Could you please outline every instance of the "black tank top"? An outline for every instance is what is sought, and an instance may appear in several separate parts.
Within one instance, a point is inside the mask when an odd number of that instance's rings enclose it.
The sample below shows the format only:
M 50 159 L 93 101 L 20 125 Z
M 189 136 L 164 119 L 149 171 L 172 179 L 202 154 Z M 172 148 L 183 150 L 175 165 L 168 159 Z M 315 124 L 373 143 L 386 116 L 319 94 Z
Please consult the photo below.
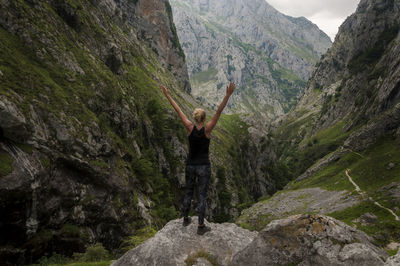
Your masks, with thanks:
M 205 135 L 205 128 L 203 127 L 199 130 L 198 130 L 195 125 L 191 133 L 188 138 L 189 140 L 189 154 L 187 160 L 187 165 L 210 165 L 209 156 L 209 149 L 210 139 L 208 139 Z

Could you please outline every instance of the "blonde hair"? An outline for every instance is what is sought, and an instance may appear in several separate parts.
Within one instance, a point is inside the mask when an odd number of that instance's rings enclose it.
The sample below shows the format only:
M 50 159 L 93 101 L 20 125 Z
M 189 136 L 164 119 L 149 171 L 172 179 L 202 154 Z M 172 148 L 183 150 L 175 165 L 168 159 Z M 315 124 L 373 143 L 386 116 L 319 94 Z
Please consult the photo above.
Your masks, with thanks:
M 196 123 L 200 123 L 204 122 L 206 117 L 206 113 L 203 109 L 199 108 L 196 108 L 193 113 L 193 117 Z

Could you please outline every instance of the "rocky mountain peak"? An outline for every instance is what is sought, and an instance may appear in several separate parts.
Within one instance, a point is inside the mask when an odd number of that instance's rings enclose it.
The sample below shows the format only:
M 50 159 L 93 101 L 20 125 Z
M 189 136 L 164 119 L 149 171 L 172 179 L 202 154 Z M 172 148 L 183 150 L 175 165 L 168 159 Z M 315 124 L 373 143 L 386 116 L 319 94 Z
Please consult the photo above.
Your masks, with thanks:
M 315 63 L 331 44 L 329 37 L 316 26 L 304 18 L 294 18 L 283 15 L 263 0 L 253 0 L 249 1 L 237 0 L 232 1 L 224 0 L 220 1 L 212 0 L 205 1 L 191 0 L 172 0 L 172 4 L 178 34 L 187 58 L 188 69 L 193 89 L 192 95 L 214 109 L 225 91 L 221 85 L 233 80 L 237 83 L 239 89 L 228 107 L 228 111 L 256 114 L 259 120 L 269 120 L 285 114 L 296 101 L 298 96 L 304 88 L 306 79 L 311 75 Z

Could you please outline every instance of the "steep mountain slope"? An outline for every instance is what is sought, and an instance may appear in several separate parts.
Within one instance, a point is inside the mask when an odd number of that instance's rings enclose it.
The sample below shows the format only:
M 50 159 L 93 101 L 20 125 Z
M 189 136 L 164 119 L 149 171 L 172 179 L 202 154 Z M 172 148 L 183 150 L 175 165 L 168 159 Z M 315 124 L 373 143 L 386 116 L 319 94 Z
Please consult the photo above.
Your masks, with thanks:
M 400 172 L 400 23 L 400 1 L 382 1 L 362 0 L 359 5 L 357 11 L 344 22 L 331 49 L 323 56 L 311 78 L 305 94 L 294 109 L 277 124 L 273 139 L 280 145 L 279 160 L 291 169 L 294 180 L 287 185 L 284 190 L 244 212 L 239 222 L 256 229 L 260 227 L 259 223 L 266 223 L 275 218 L 306 212 L 322 212 L 358 227 L 374 237 L 377 244 L 386 247 L 391 241 L 399 242 L 400 232 L 400 224 L 395 217 L 400 215 L 399 202 Z M 294 206 L 284 206 L 289 201 L 295 201 Z
M 329 37 L 321 31 L 313 24 L 305 18 L 294 18 L 286 16 L 280 13 L 263 0 L 236 0 L 232 1 L 224 0 L 174 0 L 171 1 L 179 38 L 187 58 L 189 73 L 193 89 L 191 94 L 211 107 L 215 107 L 224 90 L 223 85 L 230 80 L 234 80 L 240 85 L 240 89 L 229 106 L 231 111 L 236 112 L 252 113 L 260 118 L 270 120 L 287 112 L 305 86 L 305 81 L 309 78 L 315 63 L 331 44 Z
M 187 152 L 186 133 L 174 111 L 165 100 L 158 87 L 159 82 L 170 86 L 174 97 L 188 116 L 198 104 L 189 94 L 190 88 L 183 52 L 178 41 L 169 3 L 164 0 L 140 0 L 42 1 L 36 0 L 16 1 L 0 0 L 0 236 L 0 260 L 13 265 L 33 262 L 44 254 L 60 253 L 67 255 L 84 250 L 86 244 L 100 242 L 108 249 L 115 250 L 122 244 L 129 247 L 131 235 L 136 235 L 143 226 L 159 227 L 179 215 L 184 177 L 184 164 Z M 224 115 L 213 134 L 212 151 L 213 169 L 208 210 L 209 218 L 224 222 L 238 215 L 241 205 L 276 189 L 276 183 L 263 169 L 273 158 L 273 153 L 261 139 L 263 134 L 248 125 L 238 115 L 230 116 Z

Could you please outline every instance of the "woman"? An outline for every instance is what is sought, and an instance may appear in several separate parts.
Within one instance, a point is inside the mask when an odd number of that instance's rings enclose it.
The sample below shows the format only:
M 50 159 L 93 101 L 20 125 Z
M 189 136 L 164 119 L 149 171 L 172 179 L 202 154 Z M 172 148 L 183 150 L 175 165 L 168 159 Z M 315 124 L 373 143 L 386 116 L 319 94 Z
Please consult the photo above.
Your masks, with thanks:
M 183 225 L 186 226 L 190 224 L 191 220 L 189 216 L 188 217 L 196 179 L 197 176 L 198 180 L 199 200 L 198 234 L 203 234 L 211 229 L 204 225 L 205 208 L 208 185 L 211 173 L 209 157 L 209 148 L 211 133 L 218 121 L 222 112 L 235 89 L 235 85 L 232 81 L 226 90 L 226 94 L 217 111 L 210 121 L 205 124 L 206 118 L 205 110 L 198 108 L 194 110 L 193 117 L 195 121 L 195 125 L 190 121 L 188 119 L 172 98 L 168 89 L 161 85 L 160 87 L 167 98 L 176 111 L 187 130 L 189 141 L 189 153 L 186 164 L 185 178 L 186 180 L 186 193 L 183 204 L 184 205 L 183 214 L 184 218 Z

